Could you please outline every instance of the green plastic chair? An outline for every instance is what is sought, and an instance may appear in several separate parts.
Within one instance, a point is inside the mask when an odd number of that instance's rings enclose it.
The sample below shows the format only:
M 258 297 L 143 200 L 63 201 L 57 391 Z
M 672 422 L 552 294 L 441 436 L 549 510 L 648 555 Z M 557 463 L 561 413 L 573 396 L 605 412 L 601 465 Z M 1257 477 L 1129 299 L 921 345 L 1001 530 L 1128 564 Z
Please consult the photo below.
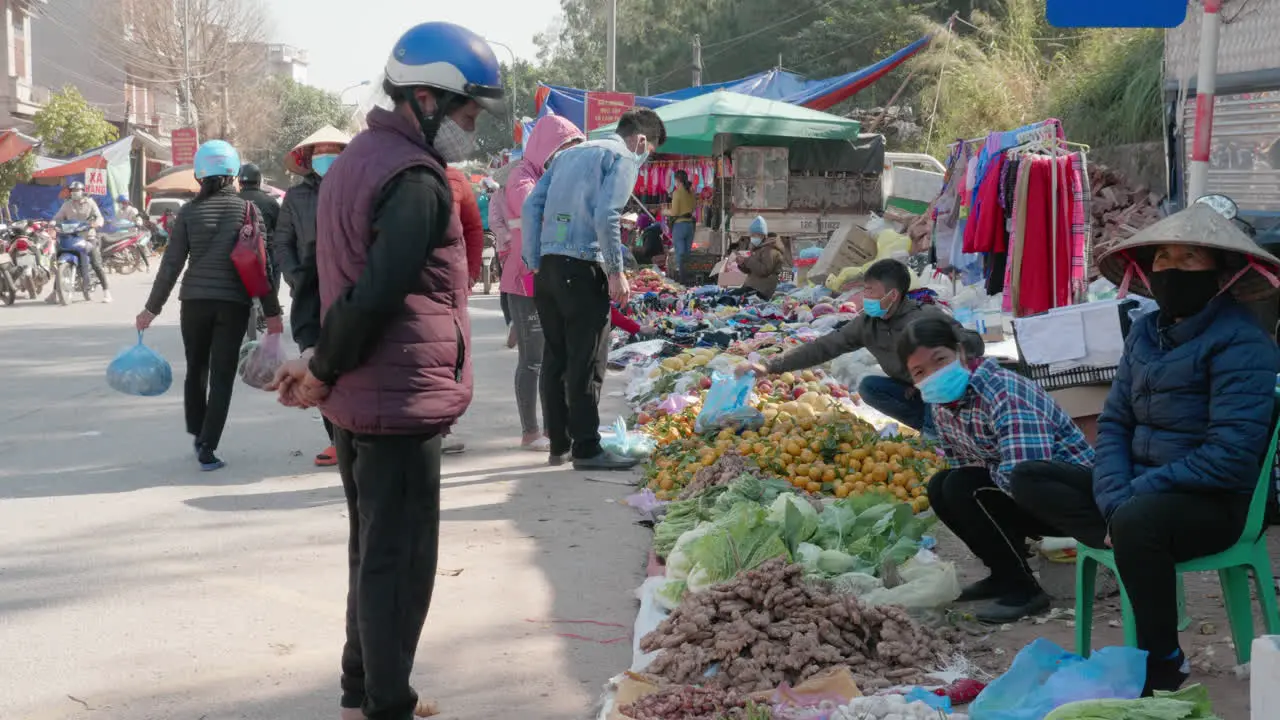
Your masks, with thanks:
M 1234 546 L 1220 553 L 1177 564 L 1178 581 L 1177 588 L 1180 621 L 1179 630 L 1185 630 L 1190 621 L 1186 616 L 1182 572 L 1218 571 L 1238 662 L 1243 665 L 1250 661 L 1254 629 L 1248 572 L 1252 571 L 1268 634 L 1280 634 L 1280 608 L 1266 544 L 1264 521 L 1280 429 L 1277 423 L 1272 435 L 1241 538 Z M 1101 564 L 1112 571 L 1119 582 L 1125 645 L 1137 647 L 1137 636 L 1132 606 L 1117 568 L 1112 550 L 1093 548 L 1079 543 L 1077 547 L 1076 589 L 1076 651 L 1085 658 L 1090 655 L 1097 566 Z

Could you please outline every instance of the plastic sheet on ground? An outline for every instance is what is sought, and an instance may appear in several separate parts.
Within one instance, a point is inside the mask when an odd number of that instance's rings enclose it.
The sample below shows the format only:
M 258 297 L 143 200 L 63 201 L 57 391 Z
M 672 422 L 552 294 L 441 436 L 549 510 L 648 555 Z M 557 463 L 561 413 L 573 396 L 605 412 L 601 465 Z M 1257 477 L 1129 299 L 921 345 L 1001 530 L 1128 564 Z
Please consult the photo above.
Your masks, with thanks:
M 878 363 L 868 350 L 864 348 L 851 353 L 847 353 L 836 358 L 830 365 L 830 374 L 837 381 L 849 388 L 851 392 L 856 392 L 863 377 L 870 375 L 884 375 Z
M 641 639 L 656 628 L 667 615 L 656 600 L 656 593 L 666 580 L 662 577 L 650 577 L 637 589 L 636 594 L 640 602 L 640 608 L 633 628 L 633 657 L 630 670 L 634 672 L 643 672 L 660 651 L 645 653 L 640 648 Z
M 988 685 L 970 707 L 970 714 L 983 720 L 1041 720 L 1056 708 L 1071 702 L 1094 699 L 1133 699 L 1140 695 L 1144 685 L 1146 672 L 1146 652 L 1135 648 L 1107 647 L 1096 651 L 1087 659 L 1069 652 L 1042 637 L 1033 641 L 1019 652 L 1008 671 Z
M 629 366 L 638 363 L 643 363 L 656 357 L 663 352 L 667 344 L 665 340 L 658 339 L 634 343 L 617 348 L 609 353 L 607 359 L 608 365 L 619 368 Z

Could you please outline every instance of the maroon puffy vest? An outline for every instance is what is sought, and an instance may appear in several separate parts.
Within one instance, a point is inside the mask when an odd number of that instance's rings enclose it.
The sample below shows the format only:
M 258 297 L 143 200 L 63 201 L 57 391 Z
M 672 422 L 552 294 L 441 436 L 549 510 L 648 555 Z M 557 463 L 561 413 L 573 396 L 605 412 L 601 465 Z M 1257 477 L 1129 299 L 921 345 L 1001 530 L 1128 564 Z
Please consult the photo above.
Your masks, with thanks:
M 339 378 L 321 409 L 328 419 L 351 432 L 375 434 L 443 433 L 465 412 L 472 398 L 472 377 L 469 353 L 470 329 L 467 308 L 468 286 L 467 265 L 462 226 L 454 206 L 446 236 L 429 258 L 417 287 L 406 297 L 402 314 L 390 323 L 367 363 Z M 393 112 L 375 108 L 368 116 L 368 129 L 356 136 L 331 168 L 321 186 L 318 206 L 316 251 L 323 313 L 362 274 L 373 238 L 373 206 L 390 180 L 410 167 L 428 167 L 448 189 L 444 165 L 429 151 L 416 124 Z M 429 230 L 422 228 L 424 243 Z

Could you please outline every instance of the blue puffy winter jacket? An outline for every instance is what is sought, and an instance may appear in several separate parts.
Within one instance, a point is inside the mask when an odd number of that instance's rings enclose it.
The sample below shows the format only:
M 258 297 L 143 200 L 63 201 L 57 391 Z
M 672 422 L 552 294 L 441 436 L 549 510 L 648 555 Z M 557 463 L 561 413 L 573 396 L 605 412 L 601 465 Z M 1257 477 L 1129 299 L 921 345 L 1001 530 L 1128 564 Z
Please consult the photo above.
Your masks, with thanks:
M 1093 491 L 1098 508 L 1108 520 L 1119 506 L 1135 495 L 1182 490 L 1250 493 L 1256 488 L 1262 455 L 1269 439 L 1280 350 L 1246 308 L 1227 295 L 1216 297 L 1201 313 L 1170 326 L 1160 327 L 1157 312 L 1143 317 L 1133 324 L 1117 373 L 1098 423 Z

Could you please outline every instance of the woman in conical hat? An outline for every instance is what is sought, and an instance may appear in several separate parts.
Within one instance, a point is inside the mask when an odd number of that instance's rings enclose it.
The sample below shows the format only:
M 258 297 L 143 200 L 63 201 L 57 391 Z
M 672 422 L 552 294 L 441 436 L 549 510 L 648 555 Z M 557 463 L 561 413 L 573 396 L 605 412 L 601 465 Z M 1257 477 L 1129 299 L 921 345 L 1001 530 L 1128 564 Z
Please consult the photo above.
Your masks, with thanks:
M 1132 605 L 1139 647 L 1148 651 L 1147 691 L 1176 689 L 1187 679 L 1190 667 L 1179 645 L 1175 564 L 1224 551 L 1245 537 L 1257 538 L 1262 526 L 1245 528 L 1250 505 L 1270 441 L 1280 354 L 1273 339 L 1243 303 L 1274 295 L 1280 282 L 1280 260 L 1261 249 L 1229 219 L 1206 204 L 1196 204 L 1147 228 L 1105 252 L 1098 260 L 1101 273 L 1125 290 L 1154 298 L 1160 309 L 1134 322 L 1098 425 L 1095 466 L 1091 486 L 1047 483 L 1025 490 L 1033 513 L 1090 547 L 1113 549 L 1119 574 Z M 1259 578 L 1260 586 L 1274 593 L 1271 577 Z
M 316 223 L 320 187 L 324 176 L 350 140 L 349 135 L 327 125 L 296 145 L 284 158 L 284 165 L 289 172 L 302 176 L 302 180 L 289 189 L 284 197 L 273 240 L 275 255 L 292 293 L 290 323 L 295 341 L 303 352 L 314 347 L 319 338 L 320 324 L 320 295 L 315 253 L 316 241 Z M 336 452 L 332 444 L 332 426 L 326 418 L 324 425 L 330 439 L 330 446 L 316 456 L 315 465 L 330 466 L 337 464 Z

